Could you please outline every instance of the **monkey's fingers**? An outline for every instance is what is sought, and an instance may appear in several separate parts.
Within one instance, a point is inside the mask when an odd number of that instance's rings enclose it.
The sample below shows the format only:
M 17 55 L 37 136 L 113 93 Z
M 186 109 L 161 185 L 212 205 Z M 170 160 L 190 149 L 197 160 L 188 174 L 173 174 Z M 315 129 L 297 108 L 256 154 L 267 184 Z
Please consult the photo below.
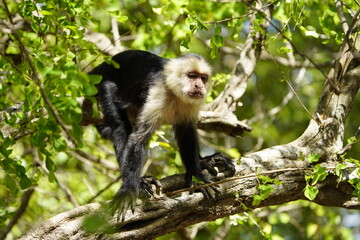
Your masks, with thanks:
M 212 158 L 213 155 L 209 156 L 201 157 L 199 160 L 200 166 L 202 170 L 207 170 L 211 175 L 216 176 L 218 172 L 215 168 L 215 162 Z
M 235 165 L 233 161 L 233 160 L 222 153 L 215 153 L 215 154 L 208 156 L 205 157 L 200 159 L 200 164 L 202 169 L 206 169 L 211 175 L 216 176 L 218 172 L 228 172 L 228 174 L 226 175 L 232 176 L 236 173 Z
M 209 200 L 215 200 L 215 196 L 216 194 L 220 194 L 221 193 L 220 191 L 220 187 L 217 185 L 213 185 L 209 187 L 206 187 L 198 189 L 199 192 L 203 193 L 204 197 Z M 193 183 L 196 185 L 197 185 L 197 183 Z
M 217 194 L 221 193 L 220 191 L 220 187 L 217 185 L 211 185 L 209 186 L 200 188 L 199 191 L 202 192 L 207 199 L 215 199 L 215 194 Z M 211 182 L 211 181 L 208 175 L 201 173 L 199 173 L 195 176 L 201 183 L 196 183 L 192 182 L 191 186 L 203 186 L 203 182 L 205 184 L 210 184 Z
M 142 177 L 140 180 L 140 188 L 147 198 L 149 198 L 152 196 L 156 198 L 152 186 L 155 186 L 155 193 L 159 195 L 161 195 L 160 194 L 162 187 L 161 182 L 157 179 L 153 177 Z
M 215 164 L 221 172 L 228 171 L 231 175 L 232 176 L 235 174 L 236 170 L 235 165 L 233 160 L 222 153 L 215 153 L 213 156 L 213 158 L 215 162 Z

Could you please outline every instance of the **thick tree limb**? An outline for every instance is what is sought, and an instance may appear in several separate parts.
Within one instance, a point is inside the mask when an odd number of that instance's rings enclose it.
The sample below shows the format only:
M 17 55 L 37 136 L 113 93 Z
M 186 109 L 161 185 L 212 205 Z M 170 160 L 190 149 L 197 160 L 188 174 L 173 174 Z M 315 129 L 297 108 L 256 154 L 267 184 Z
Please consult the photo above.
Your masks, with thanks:
M 256 188 L 258 181 L 253 173 L 247 178 L 236 180 L 221 184 L 222 192 L 214 201 L 206 200 L 201 193 L 187 194 L 174 198 L 150 201 L 136 207 L 134 214 L 128 211 L 125 222 L 121 224 L 116 223 L 115 218 L 111 218 L 103 213 L 104 209 L 98 203 L 86 205 L 58 215 L 44 222 L 24 235 L 19 239 L 152 239 L 158 236 L 166 234 L 202 221 L 208 221 L 261 207 L 280 204 L 304 198 L 303 191 L 305 184 L 304 176 L 306 171 L 298 167 L 306 165 L 306 161 L 296 160 L 282 160 L 278 162 L 277 166 L 294 166 L 289 169 L 279 169 L 278 173 L 270 174 L 285 183 L 275 186 L 275 190 L 268 199 L 256 206 L 252 206 L 252 196 L 258 193 Z M 320 193 L 314 201 L 322 205 L 335 206 L 356 209 L 360 209 L 360 204 L 352 194 L 353 189 L 346 181 L 347 177 L 337 186 L 337 177 L 331 176 L 319 185 Z M 263 151 L 245 159 L 242 164 L 238 166 L 238 170 L 243 172 L 249 170 L 247 167 L 249 163 L 255 161 L 260 167 L 260 161 L 268 157 L 270 153 L 281 156 L 287 151 L 290 155 L 292 151 L 288 146 L 281 146 Z M 84 230 L 83 223 L 89 215 L 95 212 L 109 224 L 96 233 L 89 233 Z M 162 180 L 163 186 L 170 185 L 175 178 L 178 184 L 179 176 L 175 176 Z M 269 167 L 277 167 L 274 165 L 269 163 Z

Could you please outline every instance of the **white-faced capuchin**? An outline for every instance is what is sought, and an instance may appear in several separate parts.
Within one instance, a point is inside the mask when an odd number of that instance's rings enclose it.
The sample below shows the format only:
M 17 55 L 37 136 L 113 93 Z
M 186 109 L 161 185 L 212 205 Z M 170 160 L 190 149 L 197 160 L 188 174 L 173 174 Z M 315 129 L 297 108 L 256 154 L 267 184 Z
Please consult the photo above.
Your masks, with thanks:
M 200 108 L 204 103 L 205 97 L 209 89 L 209 81 L 213 70 L 204 58 L 196 54 L 189 54 L 173 59 L 166 59 L 145 51 L 135 50 L 129 50 L 116 55 L 112 58 L 120 67 L 115 67 L 111 64 L 103 63 L 90 72 L 90 74 L 101 75 L 103 80 L 97 85 L 98 91 L 97 99 L 100 103 L 104 117 L 103 122 L 96 126 L 102 137 L 112 140 L 120 168 L 123 183 L 112 202 L 113 209 L 118 210 L 118 221 L 121 215 L 123 220 L 127 208 L 133 209 L 137 197 L 148 197 L 153 194 L 151 183 L 159 187 L 159 181 L 141 176 L 146 153 L 146 147 L 149 139 L 156 129 L 162 124 L 172 124 L 182 161 L 186 169 L 185 181 L 187 186 L 191 185 L 193 176 L 206 183 L 210 182 L 208 175 L 201 172 L 205 167 L 212 175 L 216 175 L 216 170 L 206 162 L 213 157 L 223 160 L 233 172 L 234 167 L 230 159 L 221 154 L 200 158 L 197 128 L 197 119 Z

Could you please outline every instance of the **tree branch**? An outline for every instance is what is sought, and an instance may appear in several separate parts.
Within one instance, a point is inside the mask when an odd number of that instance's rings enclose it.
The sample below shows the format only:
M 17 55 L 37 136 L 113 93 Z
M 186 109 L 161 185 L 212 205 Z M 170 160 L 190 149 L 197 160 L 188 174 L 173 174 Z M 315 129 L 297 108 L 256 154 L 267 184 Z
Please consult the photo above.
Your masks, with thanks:
M 20 206 L 19 207 L 15 213 L 12 219 L 8 225 L 4 228 L 0 234 L 0 240 L 2 240 L 6 238 L 7 234 L 11 231 L 12 227 L 16 225 L 18 221 L 26 210 L 29 203 L 31 197 L 34 192 L 34 188 L 32 187 L 25 191 L 22 197 Z
M 271 15 L 270 7 L 263 9 L 261 5 L 257 5 L 257 9 L 250 9 L 250 30 L 247 36 L 247 39 L 234 68 L 230 79 L 221 94 L 212 102 L 206 105 L 199 118 L 201 123 L 199 127 L 205 130 L 214 129 L 218 131 L 224 132 L 232 136 L 241 136 L 244 131 L 250 131 L 251 127 L 244 122 L 239 121 L 234 113 L 239 104 L 239 100 L 245 92 L 247 84 L 251 77 L 261 53 L 264 36 L 260 33 L 254 31 L 255 17 L 256 11 L 260 11 L 262 9 L 267 16 Z M 262 24 L 262 28 L 266 29 L 269 23 L 267 20 Z
M 277 165 L 296 166 L 288 169 L 279 169 L 275 171 L 263 172 L 263 174 L 270 174 L 272 178 L 276 178 L 284 182 L 279 186 L 274 186 L 275 190 L 267 199 L 256 206 L 252 205 L 252 196 L 258 193 L 256 187 L 258 183 L 257 174 L 250 175 L 232 179 L 220 184 L 222 195 L 217 195 L 214 201 L 205 199 L 201 193 L 177 195 L 173 198 L 149 201 L 143 204 L 137 204 L 134 214 L 129 210 L 123 223 L 116 223 L 116 217 L 112 218 L 107 215 L 103 205 L 98 203 L 86 205 L 58 215 L 42 223 L 24 235 L 19 239 L 40 239 L 46 237 L 50 239 L 73 239 L 151 239 L 175 231 L 202 221 L 211 221 L 216 219 L 266 206 L 277 205 L 300 199 L 304 199 L 303 190 L 306 184 L 304 179 L 305 169 L 297 168 L 306 165 L 306 161 L 298 160 L 283 160 Z M 318 185 L 320 192 L 314 202 L 329 206 L 337 206 L 352 209 L 360 209 L 360 204 L 352 194 L 353 189 L 347 182 L 349 174 L 338 184 L 338 178 L 332 175 Z M 98 229 L 91 229 L 95 232 L 85 232 L 83 222 L 91 215 L 102 219 L 106 223 Z M 176 175 L 161 180 L 165 193 L 174 182 L 181 183 L 182 176 Z M 256 154 L 257 160 L 261 161 L 270 151 L 291 151 L 288 146 L 279 146 L 276 148 Z M 248 162 L 255 159 L 250 156 L 237 167 L 240 172 L 248 171 Z M 327 168 L 334 169 L 335 165 Z

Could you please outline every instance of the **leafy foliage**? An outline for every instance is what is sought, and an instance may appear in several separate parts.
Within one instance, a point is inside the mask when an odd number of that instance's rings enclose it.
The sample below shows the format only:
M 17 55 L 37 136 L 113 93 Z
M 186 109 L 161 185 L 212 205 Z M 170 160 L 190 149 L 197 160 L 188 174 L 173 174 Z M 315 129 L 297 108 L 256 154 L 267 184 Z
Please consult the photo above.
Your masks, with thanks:
M 255 205 L 261 204 L 260 203 L 260 202 L 268 198 L 270 194 L 274 191 L 274 189 L 273 185 L 280 185 L 282 182 L 276 179 L 272 179 L 268 176 L 264 175 L 258 175 L 257 178 L 259 183 L 258 183 L 257 187 L 256 187 L 259 192 L 259 194 L 253 195 L 253 200 L 252 204 Z

